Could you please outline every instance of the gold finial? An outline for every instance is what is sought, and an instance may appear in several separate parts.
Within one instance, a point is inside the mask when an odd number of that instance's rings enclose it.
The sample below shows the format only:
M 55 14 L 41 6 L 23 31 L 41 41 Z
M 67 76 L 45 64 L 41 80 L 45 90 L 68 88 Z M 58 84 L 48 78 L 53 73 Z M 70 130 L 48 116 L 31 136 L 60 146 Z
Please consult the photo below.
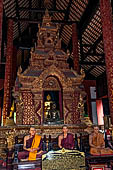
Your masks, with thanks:
M 50 23 L 51 23 L 51 17 L 49 16 L 49 12 L 47 8 L 46 7 L 44 18 L 43 16 L 43 20 L 42 25 L 46 24 L 46 25 Z

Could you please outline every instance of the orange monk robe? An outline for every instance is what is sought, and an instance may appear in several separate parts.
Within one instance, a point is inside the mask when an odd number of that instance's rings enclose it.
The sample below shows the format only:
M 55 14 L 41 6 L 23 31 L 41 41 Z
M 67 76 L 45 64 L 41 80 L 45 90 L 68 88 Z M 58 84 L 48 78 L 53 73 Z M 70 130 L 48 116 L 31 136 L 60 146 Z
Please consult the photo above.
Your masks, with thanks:
M 95 146 L 95 148 L 93 147 L 90 146 L 90 154 L 95 155 L 106 155 L 113 154 L 113 150 L 112 150 L 109 148 L 103 148 L 101 147 L 105 146 L 104 137 L 104 135 L 100 133 L 99 132 L 96 136 L 92 136 L 92 144 Z M 100 147 L 98 148 L 96 148 L 96 147 Z
M 41 136 L 37 135 L 35 135 L 35 137 L 33 139 L 31 149 L 38 149 L 41 139 Z M 29 152 L 29 156 L 28 160 L 36 160 L 37 152 L 37 150 L 33 152 Z

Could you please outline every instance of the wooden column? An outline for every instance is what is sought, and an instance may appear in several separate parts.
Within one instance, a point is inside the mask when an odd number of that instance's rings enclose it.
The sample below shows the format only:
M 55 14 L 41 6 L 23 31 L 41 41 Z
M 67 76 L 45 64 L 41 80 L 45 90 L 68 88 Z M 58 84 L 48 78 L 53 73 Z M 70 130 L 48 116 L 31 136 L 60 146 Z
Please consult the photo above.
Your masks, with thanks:
M 110 0 L 100 0 L 100 9 L 101 13 L 102 27 L 103 36 L 104 48 L 105 55 L 106 69 L 107 78 L 108 88 L 108 94 L 110 110 L 111 119 L 112 125 L 113 123 L 113 31 L 112 16 L 112 12 L 111 7 Z
M 1 51 L 2 37 L 2 28 L 3 14 L 3 0 L 0 0 L 0 63 L 1 61 Z
M 73 58 L 74 62 L 74 70 L 78 72 L 76 73 L 79 73 L 79 61 L 78 48 L 78 36 L 77 25 L 76 24 L 72 24 L 72 38 L 73 48 L 73 52 L 74 60 Z
M 15 46 L 13 46 L 13 53 L 12 66 L 12 85 L 13 87 L 16 79 L 17 67 L 17 47 Z
M 5 73 L 4 88 L 4 99 L 3 103 L 4 101 L 3 108 L 3 124 L 4 126 L 6 122 L 6 118 L 9 114 L 11 105 L 11 88 L 12 72 L 12 64 L 13 48 L 13 20 L 10 19 L 8 22 L 7 40 L 7 51 L 6 60 Z

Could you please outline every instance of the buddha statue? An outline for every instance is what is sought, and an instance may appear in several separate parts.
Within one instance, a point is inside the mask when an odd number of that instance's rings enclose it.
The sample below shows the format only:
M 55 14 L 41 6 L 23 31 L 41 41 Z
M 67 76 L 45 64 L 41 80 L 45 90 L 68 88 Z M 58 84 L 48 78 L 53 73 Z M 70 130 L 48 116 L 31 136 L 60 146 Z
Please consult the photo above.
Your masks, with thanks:
M 59 120 L 60 118 L 60 114 L 58 109 L 57 111 L 56 104 L 55 103 L 51 103 L 50 110 L 48 114 L 50 115 L 50 120 L 51 122 L 55 122 Z

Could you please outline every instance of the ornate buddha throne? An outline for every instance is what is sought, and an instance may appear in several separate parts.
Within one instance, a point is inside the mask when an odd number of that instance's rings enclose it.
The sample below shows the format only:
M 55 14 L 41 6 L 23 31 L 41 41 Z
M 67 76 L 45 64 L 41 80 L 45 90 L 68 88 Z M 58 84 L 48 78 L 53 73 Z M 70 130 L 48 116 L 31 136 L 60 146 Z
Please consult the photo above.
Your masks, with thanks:
M 45 16 L 43 17 L 43 21 L 41 27 L 39 24 L 39 30 L 37 36 L 38 37 L 37 41 L 37 45 L 31 50 L 31 54 L 30 65 L 23 73 L 21 69 L 18 70 L 17 79 L 15 83 L 14 91 L 14 95 L 16 103 L 16 111 L 17 125 L 29 125 L 31 124 L 38 125 L 46 123 L 47 124 L 56 123 L 75 124 L 80 122 L 80 114 L 78 106 L 80 95 L 83 97 L 85 93 L 83 89 L 82 82 L 84 78 L 84 73 L 78 74 L 75 70 L 70 70 L 67 61 L 68 56 L 61 48 L 61 40 L 58 35 L 58 27 L 51 22 L 51 18 L 46 10 Z M 59 114 L 59 119 L 56 121 L 55 116 L 50 118 L 49 115 L 49 111 L 51 111 L 51 106 L 54 102 L 57 110 Z

